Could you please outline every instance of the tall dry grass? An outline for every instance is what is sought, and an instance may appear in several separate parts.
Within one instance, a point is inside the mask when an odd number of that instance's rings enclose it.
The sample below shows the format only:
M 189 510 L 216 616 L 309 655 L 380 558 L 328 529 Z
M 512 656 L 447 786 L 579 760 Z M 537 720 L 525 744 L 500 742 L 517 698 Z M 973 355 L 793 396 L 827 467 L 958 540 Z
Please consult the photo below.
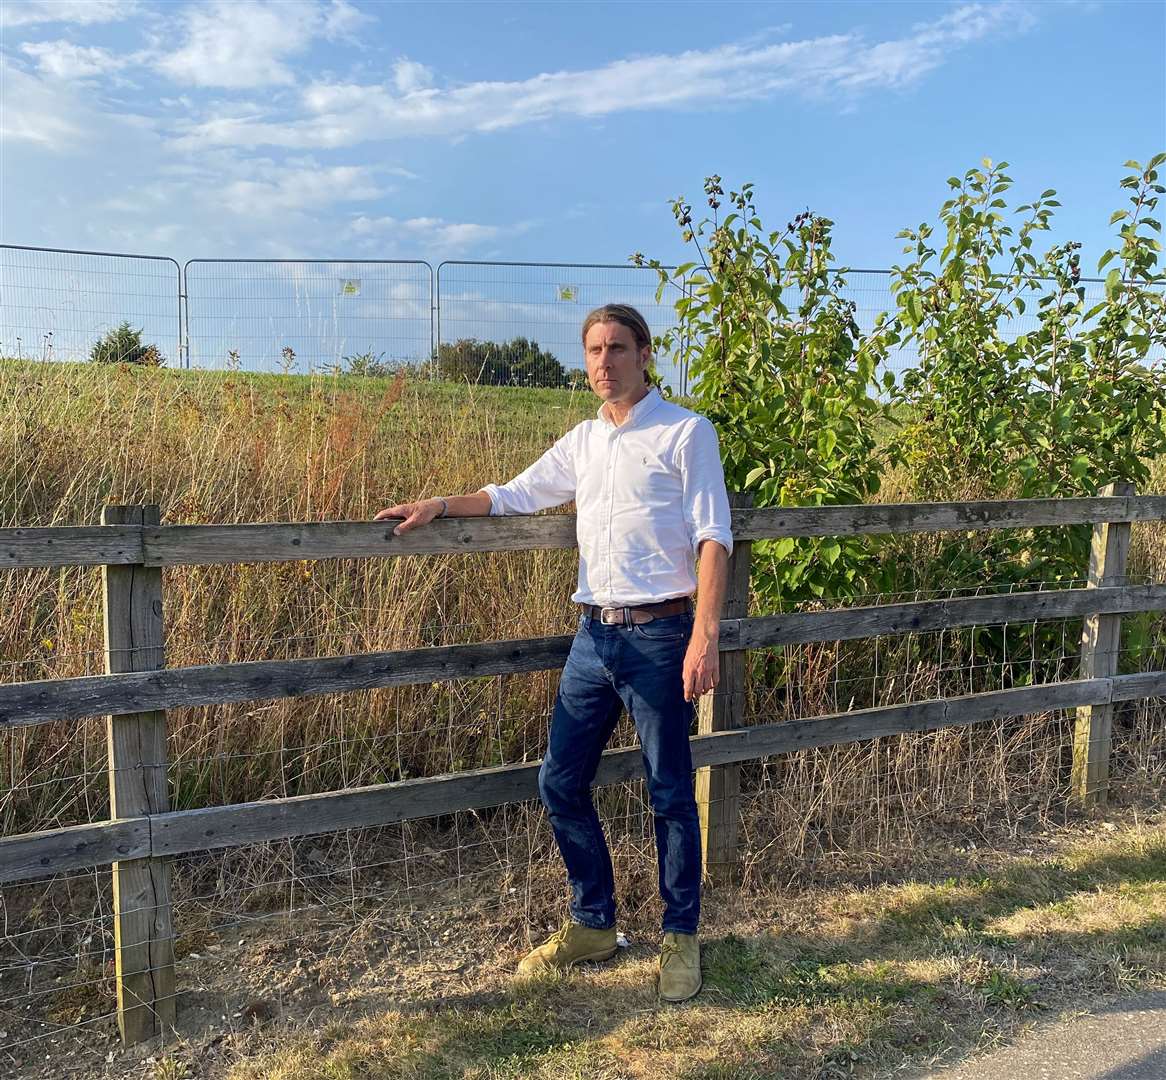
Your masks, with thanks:
M 502 391 L 417 386 L 400 379 L 289 378 L 6 363 L 0 366 L 0 444 L 10 449 L 0 464 L 0 523 L 7 526 L 95 524 L 106 503 L 158 503 L 165 522 L 368 520 L 383 506 L 416 496 L 469 490 L 512 475 L 592 406 L 579 395 L 526 393 L 519 403 Z M 573 556 L 570 551 L 173 569 L 164 573 L 167 660 L 172 665 L 342 653 L 560 632 L 569 627 Z M 546 709 L 547 678 L 515 684 L 500 705 L 477 686 L 433 687 L 173 712 L 170 727 L 176 805 L 188 806 L 359 783 L 512 759 L 524 751 L 522 717 Z M 99 571 L 93 568 L 6 573 L 0 581 L 0 662 L 7 681 L 70 676 L 103 670 Z M 102 817 L 103 727 L 95 723 L 40 726 L 5 735 L 2 825 L 6 833 Z M 488 741 L 476 730 L 487 716 L 495 726 Z
M 0 525 L 13 526 L 94 524 L 106 503 L 158 503 L 165 523 L 366 520 L 390 502 L 428 494 L 468 491 L 515 474 L 571 425 L 594 411 L 589 394 L 411 383 L 403 378 L 291 377 L 5 362 L 0 365 Z M 166 569 L 167 663 L 176 665 L 343 653 L 569 632 L 576 554 L 560 551 Z M 188 807 L 302 793 L 540 757 L 557 676 L 544 674 L 174 711 L 169 715 L 173 804 Z M 1064 776 L 1064 724 L 1054 716 L 982 744 L 973 732 L 884 740 L 871 746 L 805 753 L 755 769 L 759 792 L 770 792 L 757 845 L 784 850 L 877 843 L 895 817 L 913 820 L 933 805 L 1009 804 L 1023 775 L 1036 796 L 1022 805 L 1047 806 Z M 1068 622 L 1043 654 L 982 661 L 968 633 L 803 648 L 753 656 L 746 718 L 760 722 L 1014 684 L 1017 670 L 1071 678 L 1078 627 Z M 0 579 L 0 676 L 9 681 L 79 675 L 103 670 L 99 573 L 95 568 L 6 572 Z M 107 816 L 104 725 L 93 721 L 44 725 L 2 734 L 0 826 L 7 833 L 72 824 Z M 1166 528 L 1138 527 L 1132 560 L 1136 573 L 1161 580 L 1166 561 Z M 926 566 L 931 538 L 905 538 L 892 556 Z M 934 591 L 990 586 L 992 582 L 950 582 L 935 574 Z M 890 478 L 884 499 L 910 498 L 900 479 Z M 617 817 L 640 796 L 610 795 Z M 629 743 L 635 735 L 626 719 L 615 738 Z M 985 775 L 1000 777 L 985 804 Z

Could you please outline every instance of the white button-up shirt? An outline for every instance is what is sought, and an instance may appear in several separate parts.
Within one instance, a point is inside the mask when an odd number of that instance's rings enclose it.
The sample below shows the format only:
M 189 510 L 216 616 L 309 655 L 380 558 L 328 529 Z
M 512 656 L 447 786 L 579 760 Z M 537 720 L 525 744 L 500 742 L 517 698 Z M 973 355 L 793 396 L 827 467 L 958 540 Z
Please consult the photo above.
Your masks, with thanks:
M 483 486 L 491 500 L 491 515 L 528 514 L 576 499 L 579 554 L 578 587 L 571 600 L 604 606 L 623 606 L 693 595 L 696 585 L 695 557 L 701 541 L 712 538 L 732 553 L 731 517 L 715 428 L 707 418 L 665 399 L 653 387 L 631 410 L 623 424 L 615 426 L 600 407 L 596 419 L 583 421 L 554 443 L 538 460 L 507 484 Z

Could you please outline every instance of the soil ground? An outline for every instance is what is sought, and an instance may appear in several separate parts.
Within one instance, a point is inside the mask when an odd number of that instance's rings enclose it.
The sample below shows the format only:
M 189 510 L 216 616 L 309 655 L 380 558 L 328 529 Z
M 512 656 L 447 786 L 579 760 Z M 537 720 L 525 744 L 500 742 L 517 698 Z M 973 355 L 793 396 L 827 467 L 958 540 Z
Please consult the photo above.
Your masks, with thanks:
M 613 962 L 517 988 L 509 976 L 525 945 L 513 918 L 495 904 L 421 907 L 408 911 L 333 909 L 251 923 L 246 929 L 191 931 L 179 943 L 179 978 L 182 991 L 177 1034 L 123 1051 L 111 1020 L 85 1021 L 108 1010 L 107 988 L 72 997 L 65 989 L 52 1002 L 57 1023 L 82 1025 L 3 1055 L 0 1075 L 27 1080 L 81 1076 L 117 1080 L 308 1080 L 574 1078 L 589 1080 L 745 1080 L 926 1075 L 968 1059 L 967 1071 L 933 1073 L 954 1078 L 1011 1074 L 979 1071 L 985 1050 L 1005 1045 L 1071 1011 L 1107 1009 L 1122 996 L 1166 987 L 1166 815 L 1127 810 L 1026 836 L 1005 847 L 931 850 L 862 880 L 765 891 L 709 890 L 702 936 L 705 988 L 693 1002 L 677 1007 L 661 1004 L 654 993 L 655 934 L 635 932 Z M 1119 1066 L 1121 1047 L 1094 1040 Z M 8 1016 L 8 1045 L 19 1032 L 20 1017 Z

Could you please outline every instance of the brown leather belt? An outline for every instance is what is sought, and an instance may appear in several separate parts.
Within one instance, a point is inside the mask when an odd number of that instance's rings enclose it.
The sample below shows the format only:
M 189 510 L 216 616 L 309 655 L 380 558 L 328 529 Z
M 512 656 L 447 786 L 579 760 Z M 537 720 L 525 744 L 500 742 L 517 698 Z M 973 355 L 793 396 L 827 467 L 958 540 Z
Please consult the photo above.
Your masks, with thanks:
M 688 596 L 659 602 L 618 607 L 604 607 L 586 604 L 582 605 L 583 612 L 606 625 L 642 624 L 657 618 L 686 613 L 691 613 L 693 609 L 692 601 Z

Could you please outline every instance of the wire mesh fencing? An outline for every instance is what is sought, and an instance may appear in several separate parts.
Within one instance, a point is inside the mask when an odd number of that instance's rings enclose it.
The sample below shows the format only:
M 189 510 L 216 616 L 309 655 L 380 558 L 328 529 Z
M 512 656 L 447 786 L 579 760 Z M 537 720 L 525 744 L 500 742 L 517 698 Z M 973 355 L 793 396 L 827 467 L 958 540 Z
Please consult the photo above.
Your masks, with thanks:
M 189 260 L 184 266 L 186 331 L 191 365 L 202 368 L 286 373 L 339 372 L 376 375 L 404 366 L 420 367 L 430 360 L 433 350 L 434 278 L 429 264 L 421 261 L 261 260 L 203 260 Z
M 422 378 L 491 385 L 587 390 L 579 328 L 589 309 L 612 302 L 631 304 L 643 313 L 655 338 L 677 327 L 676 301 L 692 289 L 688 282 L 667 281 L 658 299 L 659 276 L 654 269 L 633 265 L 447 261 L 436 268 L 421 260 L 190 260 L 182 268 L 170 258 L 0 245 L 0 358 L 86 361 L 102 339 L 110 339 L 100 358 L 205 369 L 294 374 L 323 373 L 388 374 L 406 367 Z M 871 333 L 881 313 L 896 311 L 891 270 L 845 270 L 841 296 L 855 304 L 855 319 L 862 335 Z M 682 397 L 692 390 L 687 355 L 700 341 L 680 336 L 679 351 L 658 353 L 655 364 L 662 382 Z M 1039 307 L 1034 304 L 999 325 L 1000 335 L 1008 342 L 1039 328 Z M 897 377 L 920 362 L 916 342 L 892 346 L 885 368 Z M 1086 309 L 1105 297 L 1101 280 L 1081 279 Z M 782 301 L 795 312 L 800 299 L 796 286 L 783 289 Z M 123 323 L 137 336 L 116 336 Z
M 446 261 L 438 266 L 437 374 L 439 378 L 502 385 L 588 388 L 580 331 L 587 312 L 608 302 L 630 304 L 641 312 L 655 337 L 669 331 L 675 324 L 674 302 L 681 292 L 674 285 L 657 301 L 658 274 L 652 269 L 621 265 L 558 264 Z M 658 375 L 679 394 L 687 392 L 687 372 L 667 358 L 658 359 Z
M 175 260 L 165 257 L 0 245 L 0 358 L 12 360 L 86 361 L 96 357 L 107 362 L 133 362 L 184 366 L 180 305 L 180 268 Z M 117 337 L 117 329 L 127 322 L 138 338 Z M 99 348 L 102 341 L 109 342 L 104 352 Z

